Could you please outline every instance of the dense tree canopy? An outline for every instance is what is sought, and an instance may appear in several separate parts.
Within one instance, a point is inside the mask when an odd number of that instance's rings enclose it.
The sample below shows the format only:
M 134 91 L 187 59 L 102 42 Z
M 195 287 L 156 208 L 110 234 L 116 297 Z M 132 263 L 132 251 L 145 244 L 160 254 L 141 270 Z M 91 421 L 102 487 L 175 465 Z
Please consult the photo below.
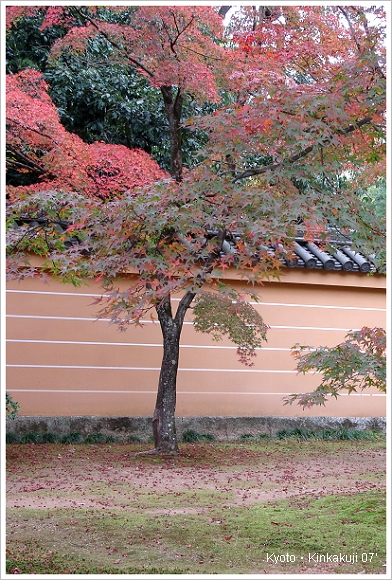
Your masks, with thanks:
M 194 302 L 195 327 L 218 338 L 225 333 L 238 344 L 240 358 L 249 365 L 255 348 L 265 340 L 267 328 L 259 314 L 246 303 L 249 295 L 258 300 L 252 285 L 279 274 L 284 259 L 290 259 L 299 223 L 307 238 L 327 245 L 331 234 L 352 239 L 365 255 L 374 254 L 375 265 L 383 265 L 385 229 L 370 205 L 362 203 L 359 194 L 385 174 L 385 72 L 384 15 L 381 8 L 305 6 L 241 8 L 232 19 L 227 32 L 217 11 L 207 6 L 136 6 L 130 18 L 126 8 L 64 7 L 48 8 L 42 26 L 62 26 L 67 32 L 53 43 L 50 54 L 50 66 L 81 54 L 85 58 L 94 42 L 104 42 L 109 51 L 105 67 L 137 70 L 160 95 L 168 129 L 171 177 L 165 176 L 148 154 L 120 145 L 85 142 L 62 127 L 41 75 L 31 69 L 9 76 L 8 129 L 10 164 L 14 171 L 40 171 L 38 183 L 9 187 L 9 274 L 17 278 L 37 274 L 25 261 L 28 250 L 44 255 L 49 271 L 74 284 L 86 278 L 100 278 L 107 293 L 100 311 L 122 327 L 139 322 L 154 308 L 162 329 L 164 352 L 153 421 L 156 452 L 177 452 L 174 417 L 179 346 L 185 314 Z M 184 171 L 182 126 L 204 132 L 207 138 L 196 165 Z M 188 98 L 199 104 L 213 104 L 210 111 L 184 120 L 184 104 Z M 236 268 L 244 278 L 243 292 L 235 292 L 225 280 L 227 268 Z M 131 274 L 126 292 L 116 288 L 116 278 Z M 172 310 L 171 296 L 180 295 L 176 311 Z
M 58 113 L 47 93 L 47 85 L 38 71 L 27 69 L 19 73 L 7 76 L 7 141 L 8 163 L 10 171 L 8 193 L 9 199 L 13 200 L 26 193 L 58 188 L 82 193 L 103 199 L 109 196 L 117 195 L 163 178 L 165 174 L 151 157 L 140 149 L 130 149 L 122 145 L 109 145 L 99 142 L 88 144 L 74 134 L 67 132 L 60 122 Z M 15 187 L 11 186 L 12 178 L 18 183 L 24 175 L 28 180 L 32 178 L 33 183 Z
M 85 52 L 74 52 L 64 51 L 58 59 L 50 59 L 50 50 L 56 40 L 63 37 L 71 23 L 76 26 L 84 26 L 84 20 L 75 12 L 63 22 L 56 11 L 51 17 L 47 8 L 26 10 L 14 7 L 8 13 L 8 25 L 6 55 L 6 69 L 8 74 L 20 72 L 29 67 L 41 71 L 48 86 L 48 92 L 58 110 L 61 122 L 68 131 L 75 133 L 86 142 L 102 141 L 109 144 L 122 144 L 130 148 L 139 148 L 149 153 L 165 171 L 170 167 L 169 129 L 160 91 L 152 86 L 145 77 L 132 66 L 116 62 L 111 57 L 115 48 L 101 33 L 88 40 Z M 197 163 L 200 146 L 206 141 L 202 131 L 192 131 L 183 126 L 181 132 L 184 165 L 189 167 Z M 96 10 L 104 20 L 114 23 L 129 22 L 136 9 L 131 7 L 118 12 L 102 7 Z M 199 104 L 190 96 L 185 97 L 183 109 L 183 118 L 210 111 L 215 106 L 209 103 Z M 55 14 L 59 19 L 52 23 Z M 14 175 L 14 180 L 21 177 Z

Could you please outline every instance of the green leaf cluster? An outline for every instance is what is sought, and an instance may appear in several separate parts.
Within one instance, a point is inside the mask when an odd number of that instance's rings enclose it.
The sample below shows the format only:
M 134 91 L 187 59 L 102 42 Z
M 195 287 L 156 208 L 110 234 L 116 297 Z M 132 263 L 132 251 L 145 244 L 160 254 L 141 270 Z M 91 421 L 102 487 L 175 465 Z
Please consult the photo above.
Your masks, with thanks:
M 46 13 L 42 10 L 38 10 L 35 16 L 24 16 L 7 31 L 6 44 L 6 74 L 16 73 L 27 68 L 37 69 L 41 71 L 45 70 L 47 61 L 51 47 L 57 39 L 63 36 L 65 32 L 64 29 L 58 26 L 53 26 L 42 31 L 40 29 Z
M 376 183 L 368 188 L 362 193 L 360 195 L 361 200 L 363 201 L 365 205 L 369 205 L 374 211 L 377 216 L 381 220 L 386 218 L 386 205 L 387 193 L 386 178 L 379 178 Z
M 252 366 L 251 359 L 255 354 L 255 349 L 260 348 L 266 339 L 267 327 L 261 316 L 252 305 L 237 296 L 235 300 L 230 296 L 208 292 L 198 294 L 193 310 L 194 316 L 194 326 L 196 331 L 211 334 L 213 341 L 220 341 L 226 335 L 238 348 L 238 353 L 241 361 L 248 366 Z
M 321 384 L 313 393 L 307 393 L 293 394 L 285 399 L 285 404 L 292 404 L 294 401 L 305 408 L 315 405 L 325 405 L 327 398 L 331 396 L 336 399 L 345 390 L 348 394 L 359 392 L 373 387 L 382 392 L 386 393 L 386 333 L 384 329 L 363 327 L 360 331 L 350 331 L 346 336 L 346 340 L 333 347 L 320 347 L 316 349 L 298 344 L 293 347 L 292 352 L 296 359 L 298 372 L 305 374 L 310 372 L 322 374 Z
M 13 400 L 12 396 L 7 392 L 6 393 L 6 414 L 7 418 L 11 419 L 15 418 L 19 411 L 19 403 Z

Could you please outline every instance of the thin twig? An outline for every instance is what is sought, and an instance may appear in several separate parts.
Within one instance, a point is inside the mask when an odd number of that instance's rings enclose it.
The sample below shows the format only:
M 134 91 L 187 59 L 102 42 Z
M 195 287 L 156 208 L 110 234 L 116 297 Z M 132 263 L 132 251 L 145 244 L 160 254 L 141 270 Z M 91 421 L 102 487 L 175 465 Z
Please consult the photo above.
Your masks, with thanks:
M 270 171 L 273 171 L 282 167 L 288 164 L 290 165 L 295 162 L 306 156 L 313 151 L 315 147 L 313 144 L 296 154 L 291 156 L 279 163 L 271 164 L 258 168 L 248 169 L 233 178 L 232 183 L 251 176 L 264 174 Z M 367 116 L 354 124 L 350 124 L 345 128 L 334 132 L 335 134 L 342 135 L 347 135 L 367 124 L 370 124 L 372 120 L 372 116 Z M 327 146 L 332 140 L 333 136 L 326 138 L 320 146 L 323 147 Z

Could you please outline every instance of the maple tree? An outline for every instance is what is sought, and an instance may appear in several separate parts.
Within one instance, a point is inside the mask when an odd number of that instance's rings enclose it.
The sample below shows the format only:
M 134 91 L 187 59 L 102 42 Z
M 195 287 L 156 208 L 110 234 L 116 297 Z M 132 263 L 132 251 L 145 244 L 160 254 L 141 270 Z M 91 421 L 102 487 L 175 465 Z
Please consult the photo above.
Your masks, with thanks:
M 32 179 L 33 183 L 8 187 L 8 196 L 11 201 L 31 192 L 59 188 L 102 198 L 117 195 L 162 178 L 166 175 L 149 155 L 140 149 L 129 149 L 122 145 L 113 145 L 96 142 L 88 144 L 74 134 L 67 132 L 59 120 L 59 114 L 47 92 L 48 87 L 41 73 L 32 69 L 27 69 L 19 73 L 7 75 L 6 80 L 7 115 L 7 170 L 17 174 L 20 182 L 20 176 Z
M 209 6 L 142 6 L 134 10 L 131 26 L 102 18 L 95 7 L 58 7 L 48 10 L 48 24 L 60 21 L 70 30 L 53 45 L 50 58 L 54 62 L 66 53 L 84 53 L 91 38 L 102 37 L 112 46 L 111 62 L 137 68 L 161 94 L 169 128 L 171 166 L 169 179 L 147 167 L 142 184 L 129 175 L 126 189 L 115 186 L 110 196 L 103 182 L 115 165 L 116 145 L 84 144 L 80 139 L 59 129 L 58 141 L 45 141 L 50 128 L 41 123 L 58 123 L 47 97 L 41 98 L 49 113 L 37 126 L 29 118 L 20 123 L 10 99 L 10 144 L 20 151 L 37 133 L 40 142 L 27 148 L 34 161 L 56 176 L 61 165 L 72 168 L 73 188 L 64 186 L 70 170 L 66 169 L 61 185 L 55 178 L 30 187 L 22 198 L 20 187 L 10 188 L 9 227 L 9 276 L 20 278 L 37 273 L 25 263 L 28 250 L 46 256 L 45 268 L 75 285 L 85 278 L 100 279 L 105 290 L 100 313 L 124 329 L 130 324 L 139 324 L 155 310 L 162 330 L 163 357 L 153 421 L 155 452 L 178 452 L 175 425 L 176 382 L 181 332 L 186 314 L 192 306 L 196 330 L 211 333 L 215 340 L 226 334 L 238 345 L 239 359 L 249 365 L 255 350 L 266 338 L 267 328 L 261 316 L 246 302 L 250 296 L 257 301 L 254 285 L 279 275 L 283 263 L 293 257 L 293 245 L 299 223 L 308 240 L 319 239 L 327 248 L 331 232 L 342 239 L 352 238 L 357 248 L 367 255 L 374 254 L 375 265 L 383 265 L 385 230 L 369 204 L 362 204 L 357 194 L 385 172 L 385 46 L 383 42 L 384 15 L 381 8 L 298 7 L 240 8 L 225 35 L 221 16 Z M 205 131 L 209 138 L 202 152 L 203 162 L 184 172 L 180 124 Z M 184 120 L 182 106 L 187 95 L 199 102 L 215 102 L 216 110 L 211 114 Z M 244 280 L 243 290 L 237 292 L 230 285 L 226 270 L 236 268 Z M 86 169 L 89 147 L 97 153 L 93 179 Z M 129 285 L 124 292 L 116 287 L 116 279 L 125 277 Z M 11 89 L 20 82 L 21 74 L 10 80 Z M 171 297 L 179 296 L 175 311 Z M 73 26 L 76 16 L 83 25 Z M 110 9 L 121 14 L 122 6 Z
M 384 329 L 364 327 L 358 331 L 351 331 L 346 336 L 346 340 L 333 347 L 320 347 L 316 349 L 299 344 L 292 348 L 292 353 L 297 361 L 297 370 L 301 373 L 317 372 L 323 375 L 321 383 L 317 389 L 310 393 L 299 393 L 293 394 L 286 398 L 286 405 L 295 402 L 304 407 L 310 407 L 314 405 L 324 405 L 330 395 L 336 399 L 345 391 L 349 394 L 373 387 L 384 393 L 386 392 L 386 333 Z
M 86 142 L 102 141 L 112 144 L 122 144 L 130 148 L 140 148 L 152 155 L 161 167 L 167 170 L 170 166 L 168 127 L 160 90 L 151 86 L 147 79 L 125 63 L 112 65 L 111 57 L 114 50 L 102 34 L 88 41 L 85 53 L 71 53 L 65 51 L 60 57 L 49 61 L 50 49 L 56 39 L 66 34 L 66 29 L 58 24 L 42 27 L 47 9 L 42 8 L 31 14 L 21 14 L 19 18 L 9 18 L 6 48 L 6 73 L 16 73 L 28 68 L 40 70 L 49 86 L 49 94 L 58 110 L 61 122 L 68 131 L 75 133 Z M 203 133 L 181 127 L 181 134 L 184 165 L 188 167 L 197 162 L 197 151 L 205 140 Z M 205 107 L 211 108 L 210 104 L 198 104 L 188 95 L 184 95 L 183 114 L 188 117 L 203 112 Z M 131 20 L 134 9 L 130 8 L 118 14 L 101 7 L 99 11 L 101 16 L 113 22 Z M 83 25 L 75 19 L 75 24 Z

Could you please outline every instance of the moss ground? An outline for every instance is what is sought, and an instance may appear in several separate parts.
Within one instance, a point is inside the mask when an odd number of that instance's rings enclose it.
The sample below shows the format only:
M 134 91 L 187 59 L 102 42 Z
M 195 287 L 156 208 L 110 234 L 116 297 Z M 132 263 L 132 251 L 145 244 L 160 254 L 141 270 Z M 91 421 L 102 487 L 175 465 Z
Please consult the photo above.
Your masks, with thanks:
M 386 553 L 385 476 L 382 458 L 385 453 L 385 441 L 327 442 L 304 443 L 283 441 L 241 445 L 200 443 L 183 445 L 179 458 L 139 457 L 132 454 L 140 445 L 84 445 L 72 448 L 62 445 L 8 445 L 7 572 L 27 574 L 203 574 L 384 574 Z M 336 469 L 335 485 L 323 486 L 329 471 Z M 265 494 L 260 497 L 249 500 L 250 489 Z M 301 493 L 297 490 L 307 482 L 310 486 Z M 300 471 L 300 465 L 306 465 L 306 473 Z

